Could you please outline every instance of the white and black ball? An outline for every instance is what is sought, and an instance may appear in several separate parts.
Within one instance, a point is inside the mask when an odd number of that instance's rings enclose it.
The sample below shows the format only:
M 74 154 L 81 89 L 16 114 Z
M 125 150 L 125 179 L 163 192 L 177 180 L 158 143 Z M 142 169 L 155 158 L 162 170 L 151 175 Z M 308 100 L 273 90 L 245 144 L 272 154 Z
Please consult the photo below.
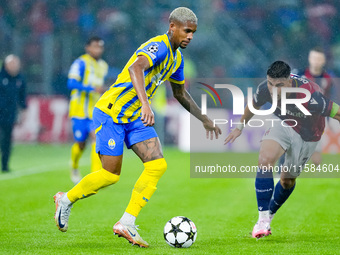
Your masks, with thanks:
M 191 220 L 186 217 L 181 216 L 177 216 L 168 221 L 165 225 L 164 230 L 164 237 L 166 242 L 171 246 L 177 248 L 187 248 L 191 246 L 195 241 L 197 236 L 197 229 L 195 225 Z

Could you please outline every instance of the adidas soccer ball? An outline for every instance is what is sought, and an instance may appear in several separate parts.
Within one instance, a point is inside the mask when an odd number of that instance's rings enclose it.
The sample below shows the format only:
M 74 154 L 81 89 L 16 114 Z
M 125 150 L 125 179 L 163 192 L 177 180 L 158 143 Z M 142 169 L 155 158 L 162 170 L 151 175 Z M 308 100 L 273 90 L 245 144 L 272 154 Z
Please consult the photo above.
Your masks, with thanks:
M 181 216 L 177 216 L 168 221 L 165 225 L 164 230 L 164 237 L 166 242 L 171 246 L 177 248 L 185 248 L 189 247 L 195 242 L 197 235 L 197 230 L 195 224 L 189 219 L 185 217 Z

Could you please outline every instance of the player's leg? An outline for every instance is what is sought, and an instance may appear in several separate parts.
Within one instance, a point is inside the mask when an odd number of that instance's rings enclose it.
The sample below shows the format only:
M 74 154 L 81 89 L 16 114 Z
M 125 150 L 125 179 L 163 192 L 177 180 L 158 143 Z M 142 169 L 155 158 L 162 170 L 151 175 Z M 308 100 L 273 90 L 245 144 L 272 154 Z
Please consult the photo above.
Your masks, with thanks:
M 86 122 L 86 120 L 85 120 L 73 118 L 71 119 L 72 125 L 72 129 L 75 142 L 72 146 L 71 149 L 71 179 L 74 184 L 77 184 L 81 179 L 81 177 L 79 169 L 79 161 L 85 148 L 86 144 L 86 140 L 88 136 L 88 132 Z
M 135 221 L 141 210 L 146 204 L 156 190 L 157 183 L 166 170 L 167 166 L 166 162 L 163 156 L 161 145 L 153 127 L 145 127 L 141 121 L 138 120 L 131 124 L 130 131 L 127 136 L 126 141 L 128 148 L 132 148 L 142 161 L 144 165 L 144 170 L 134 186 L 130 201 L 125 212 L 120 220 L 115 224 L 114 229 L 115 233 L 124 237 L 129 241 L 142 247 L 148 247 L 148 244 L 139 235 L 135 226 Z
M 314 153 L 313 154 L 311 158 L 312 163 L 317 166 L 319 166 L 321 164 L 322 160 L 322 145 L 320 140 L 317 145 Z
M 125 212 L 136 217 L 137 217 L 142 208 L 143 208 L 150 199 L 153 194 L 156 190 L 157 183 L 166 170 L 167 166 L 166 162 L 163 156 L 161 145 L 159 141 L 158 137 L 155 137 L 133 145 L 132 147 L 133 151 L 137 154 L 142 161 L 144 165 L 144 170 L 139 178 L 136 183 L 132 192 L 132 196 L 128 206 Z M 130 222 L 134 224 L 134 221 Z
M 62 232 L 66 232 L 68 228 L 68 221 L 71 209 L 73 205 L 77 200 L 85 198 L 95 194 L 99 191 L 98 190 L 113 184 L 119 181 L 120 175 L 120 170 L 122 163 L 122 155 L 118 156 L 106 156 L 102 157 L 103 167 L 107 167 L 91 173 L 87 175 L 76 185 L 72 189 L 65 193 L 59 192 L 54 196 L 54 200 L 56 205 L 55 221 L 57 226 Z
M 275 165 L 278 159 L 283 155 L 285 151 L 282 147 L 277 141 L 268 139 L 270 140 L 263 140 L 261 144 L 259 156 L 258 171 L 256 176 L 255 185 L 256 195 L 259 214 L 259 218 L 258 221 L 254 227 L 252 234 L 253 238 L 260 238 L 267 235 L 271 234 L 269 214 L 269 205 L 273 192 L 274 188 L 273 175 L 272 169 Z
M 311 158 L 312 163 L 317 166 L 319 166 L 320 165 L 322 161 L 322 157 L 321 152 L 315 151 L 317 152 L 314 152 Z
M 96 151 L 96 142 L 95 131 L 93 130 L 92 129 L 90 133 L 91 143 L 92 141 L 91 148 L 91 172 L 94 172 L 101 169 L 102 166 L 100 157 Z
M 318 142 L 306 142 L 302 140 L 301 136 L 294 131 L 292 139 L 292 145 L 288 149 L 286 153 L 287 155 L 286 160 L 284 164 L 285 167 L 281 173 L 280 182 L 276 183 L 274 194 L 271 200 L 270 205 L 270 218 L 272 219 L 279 208 L 282 206 L 292 193 L 294 191 L 296 183 L 296 179 L 304 167 L 304 165 L 309 159 L 315 150 L 317 146 Z
M 2 160 L 1 158 L 2 164 L 2 171 L 5 172 L 9 172 L 9 165 L 8 167 L 11 150 L 12 138 L 12 133 L 14 124 L 10 122 L 11 123 L 5 123 L 1 125 L 2 127 L 2 137 L 1 144 Z
M 97 193 L 98 190 L 113 184 L 119 181 L 122 162 L 124 135 L 124 129 L 123 125 L 118 125 L 113 122 L 111 117 L 97 109 L 94 112 L 93 116 L 96 129 L 96 150 L 100 155 L 103 167 L 99 170 L 86 175 L 79 183 L 66 193 L 58 192 L 55 197 L 56 209 L 55 219 L 58 227 L 61 231 L 66 231 L 68 226 L 68 219 L 72 205 L 79 199 L 85 198 Z
M 284 203 L 292 193 L 294 191 L 296 180 L 296 178 L 294 178 L 289 174 L 286 172 L 282 172 L 281 175 L 280 181 L 276 184 L 273 196 L 271 200 L 269 206 L 270 214 L 270 219 L 272 219 L 277 211 Z
M 325 136 L 324 135 L 320 138 L 322 139 L 317 143 L 315 150 L 311 158 L 312 163 L 318 166 L 322 163 L 322 153 L 323 147 L 322 149 L 323 140 L 325 140 Z M 326 119 L 326 128 L 329 127 L 329 122 L 327 120 L 329 119 Z
M 79 161 L 86 145 L 86 143 L 84 142 L 76 142 L 72 145 L 71 150 L 71 181 L 75 184 L 77 184 L 81 179 L 82 178 L 80 173 L 79 166 Z
M 274 185 L 272 168 L 274 167 L 277 161 L 284 153 L 290 146 L 291 142 L 291 132 L 294 131 L 290 128 L 283 127 L 280 125 L 276 126 L 268 129 L 265 133 L 262 139 L 259 156 L 258 171 L 256 176 L 255 185 L 256 195 L 258 207 L 259 217 L 257 222 L 253 229 L 252 236 L 256 238 L 260 238 L 267 235 L 271 234 L 270 224 L 271 220 L 269 213 L 269 205 L 274 189 Z M 278 117 L 272 116 L 273 119 Z
M 269 204 L 272 194 L 274 188 L 273 177 L 273 172 L 272 170 L 275 165 L 277 161 L 285 152 L 281 145 L 277 141 L 273 140 L 263 140 L 261 144 L 259 155 L 258 170 L 256 177 L 255 184 L 258 207 L 258 211 L 269 211 Z
M 131 198 L 126 210 L 121 218 L 114 226 L 114 233 L 127 239 L 128 241 L 141 247 L 149 247 L 148 243 L 142 239 L 137 231 L 138 230 L 135 225 L 135 221 L 141 210 L 146 204 L 156 190 L 156 186 L 159 180 L 166 170 L 167 165 L 162 153 L 161 146 L 158 137 L 155 137 L 133 145 L 132 148 L 136 154 L 140 157 L 144 165 L 144 170 L 134 186 L 132 193 Z

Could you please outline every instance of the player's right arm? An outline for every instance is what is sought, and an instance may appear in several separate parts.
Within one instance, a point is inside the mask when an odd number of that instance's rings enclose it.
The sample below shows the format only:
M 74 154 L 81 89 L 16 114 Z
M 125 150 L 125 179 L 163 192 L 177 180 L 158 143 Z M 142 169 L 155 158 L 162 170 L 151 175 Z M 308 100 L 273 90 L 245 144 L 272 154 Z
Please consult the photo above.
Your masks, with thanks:
M 128 69 L 133 86 L 137 94 L 138 98 L 142 105 L 141 108 L 141 119 L 145 126 L 153 126 L 155 121 L 154 118 L 154 114 L 149 103 L 145 88 L 145 82 L 144 71 L 148 69 L 150 67 L 150 63 L 147 57 L 143 55 L 138 55 L 135 61 Z
M 224 142 L 224 144 L 226 144 L 230 142 L 233 143 L 236 139 L 238 137 L 241 135 L 243 128 L 244 127 L 243 124 L 239 124 L 236 128 L 231 131 L 227 137 Z M 244 113 L 241 118 L 239 122 L 247 124 L 248 122 L 254 115 L 249 109 L 248 104 L 245 108 Z M 258 107 L 255 105 L 254 104 L 254 108 L 258 110 L 261 107 Z

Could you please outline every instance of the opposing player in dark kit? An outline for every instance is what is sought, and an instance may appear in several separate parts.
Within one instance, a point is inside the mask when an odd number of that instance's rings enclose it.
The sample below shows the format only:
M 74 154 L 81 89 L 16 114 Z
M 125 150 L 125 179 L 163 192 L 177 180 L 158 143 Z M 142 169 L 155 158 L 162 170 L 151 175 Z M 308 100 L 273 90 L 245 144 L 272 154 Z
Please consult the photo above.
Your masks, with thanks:
M 266 131 L 262 139 L 260 148 L 257 174 L 255 184 L 256 194 L 259 214 L 259 218 L 253 229 L 252 236 L 255 238 L 260 238 L 271 234 L 270 224 L 276 212 L 288 198 L 295 188 L 296 179 L 313 153 L 323 132 L 325 125 L 325 117 L 329 116 L 340 121 L 340 114 L 339 105 L 326 98 L 321 92 L 320 87 L 315 83 L 295 75 L 291 74 L 291 69 L 289 65 L 282 61 L 276 61 L 270 65 L 267 71 L 267 80 L 261 83 L 258 87 L 253 99 L 254 108 L 258 109 L 267 102 L 273 103 L 273 88 L 277 88 L 278 106 L 273 115 L 269 119 L 285 120 L 287 127 L 282 126 L 280 121 L 276 121 L 274 125 Z M 293 88 L 302 88 L 309 91 L 311 95 L 310 100 L 302 105 L 312 114 L 308 116 L 301 112 L 299 108 L 294 105 L 287 104 L 287 115 L 281 115 L 280 102 L 282 88 Z M 280 180 L 276 185 L 274 191 L 273 172 L 267 170 L 272 168 L 284 153 L 286 154 L 284 164 L 286 170 L 281 172 Z M 225 145 L 229 142 L 234 142 L 237 137 L 241 135 L 244 126 L 240 123 L 228 136 L 225 140 Z M 248 122 L 254 115 L 249 109 L 247 104 L 244 114 L 241 118 L 240 122 Z M 306 94 L 300 93 L 290 93 L 286 97 L 290 99 L 304 98 Z

